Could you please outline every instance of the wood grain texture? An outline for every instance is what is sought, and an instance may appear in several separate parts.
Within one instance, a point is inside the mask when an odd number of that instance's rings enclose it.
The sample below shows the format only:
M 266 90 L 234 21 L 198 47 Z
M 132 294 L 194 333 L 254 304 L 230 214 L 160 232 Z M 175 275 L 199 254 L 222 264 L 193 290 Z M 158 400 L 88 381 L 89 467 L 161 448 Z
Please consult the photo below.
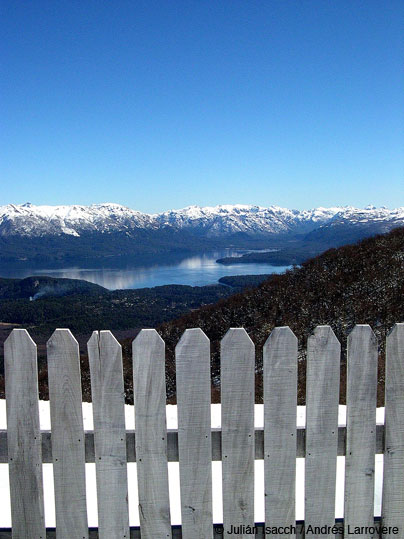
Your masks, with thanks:
M 279 327 L 274 329 L 265 344 L 263 352 L 264 416 L 265 520 L 266 524 L 277 527 L 295 525 L 296 450 L 297 446 L 296 412 L 297 408 L 297 339 L 291 330 L 287 327 Z M 281 535 L 273 534 L 274 538 L 287 537 L 291 538 L 297 535 L 292 533 L 288 535 Z
M 376 413 L 378 349 L 377 340 L 369 325 L 357 325 L 348 337 L 347 364 L 348 371 L 347 392 L 347 433 L 345 467 L 345 491 L 344 518 L 345 530 L 348 535 L 348 526 L 352 529 L 356 526 L 373 526 L 374 520 L 374 492 L 376 437 Z M 368 539 L 368 534 L 354 535 L 362 539 Z
M 308 340 L 307 357 L 306 398 L 306 448 L 305 471 L 305 521 L 307 526 L 333 526 L 335 522 L 335 502 L 336 470 L 338 439 L 338 414 L 340 367 L 340 344 L 329 326 L 318 326 Z M 312 539 L 323 539 L 332 535 L 325 535 L 311 534 Z
M 93 406 L 95 456 L 97 488 L 98 520 L 99 534 L 100 539 L 116 539 L 129 538 L 128 494 L 126 441 L 122 355 L 121 347 L 110 331 L 93 332 L 88 344 L 88 351 L 91 381 L 91 390 Z
M 167 434 L 167 458 L 168 462 L 178 462 L 179 457 L 178 452 L 178 431 L 175 429 L 168 429 Z M 221 428 L 213 428 L 211 432 L 212 446 L 212 461 L 222 461 L 221 433 Z M 41 431 L 42 445 L 42 459 L 43 463 L 53 463 L 52 455 L 51 436 L 51 431 Z M 95 463 L 94 438 L 94 431 L 85 431 L 85 453 L 86 463 Z M 134 430 L 126 430 L 126 440 L 127 462 L 136 462 L 135 448 L 136 438 Z M 255 430 L 255 460 L 264 459 L 264 429 L 258 426 Z M 297 458 L 305 458 L 305 427 L 298 426 L 296 430 L 297 445 L 296 452 Z M 7 430 L 0 430 L 0 463 L 8 463 L 7 444 Z M 384 454 L 384 424 L 376 424 L 376 454 Z M 346 452 L 346 426 L 338 426 L 338 456 L 345 456 Z
M 208 539 L 213 537 L 212 514 L 211 428 L 210 399 L 211 384 L 210 379 L 210 341 L 200 329 L 187 329 L 176 347 L 176 372 L 178 419 L 178 433 L 182 529 L 183 539 Z
M 385 441 L 382 510 L 382 518 L 384 526 L 397 526 L 402 536 L 404 532 L 404 323 L 395 325 L 387 338 L 386 347 L 386 370 L 385 393 Z
M 255 358 L 254 345 L 245 330 L 241 328 L 229 330 L 221 341 L 221 398 L 222 428 L 222 464 L 223 486 L 223 522 L 225 535 L 231 531 L 231 526 L 254 526 L 254 520 L 254 419 L 254 406 Z M 237 535 L 243 539 L 249 536 L 242 533 Z
M 6 404 L 8 436 L 8 454 L 11 510 L 13 539 L 29 539 L 34 538 L 45 539 L 44 507 L 43 494 L 41 440 L 39 419 L 38 396 L 37 363 L 37 353 L 36 346 L 26 330 L 14 329 L 4 343 L 4 357 Z
M 166 404 L 165 363 L 165 343 L 154 329 L 143 329 L 133 342 L 133 373 L 135 416 L 137 470 L 139 501 L 139 514 L 142 539 L 150 539 L 171 537 L 171 524 L 168 480 L 167 449 Z
M 52 445 L 57 535 L 58 539 L 88 539 L 85 480 L 85 457 L 82 409 L 82 397 L 78 343 L 68 329 L 57 329 L 47 343 L 48 361 L 48 373 L 52 437 Z

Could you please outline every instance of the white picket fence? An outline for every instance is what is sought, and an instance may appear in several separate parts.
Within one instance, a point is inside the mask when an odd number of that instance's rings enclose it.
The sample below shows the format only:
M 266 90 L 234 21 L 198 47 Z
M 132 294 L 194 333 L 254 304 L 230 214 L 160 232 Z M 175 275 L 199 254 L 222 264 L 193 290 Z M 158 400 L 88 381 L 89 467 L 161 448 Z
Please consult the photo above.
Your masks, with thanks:
M 200 329 L 186 330 L 176 348 L 176 367 L 178 430 L 166 431 L 165 344 L 155 330 L 142 330 L 133 343 L 133 362 L 135 431 L 125 431 L 123 371 L 121 347 L 109 331 L 94 332 L 88 344 L 95 432 L 84 432 L 78 343 L 68 329 L 57 329 L 48 342 L 48 368 L 52 432 L 40 430 L 38 404 L 37 358 L 36 346 L 25 329 L 14 329 L 5 343 L 5 371 L 7 418 L 7 431 L 0 432 L 0 462 L 8 462 L 9 470 L 13 538 L 42 539 L 55 536 L 55 530 L 45 530 L 42 463 L 53 462 L 56 516 L 56 537 L 60 539 L 99 537 L 103 539 L 138 537 L 153 539 L 180 537 L 187 539 L 207 539 L 224 535 L 235 529 L 234 537 L 249 538 L 254 527 L 254 460 L 264 458 L 265 490 L 265 523 L 256 526 L 255 536 L 264 537 L 264 525 L 271 528 L 270 537 L 304 537 L 301 528 L 295 529 L 295 493 L 296 457 L 305 457 L 305 527 L 315 531 L 306 535 L 314 538 L 341 537 L 357 526 L 369 528 L 354 537 L 379 537 L 378 530 L 370 530 L 374 525 L 374 474 L 376 453 L 384 453 L 384 465 L 381 525 L 386 527 L 380 537 L 404 537 L 404 324 L 396 324 L 387 338 L 386 357 L 385 425 L 376 425 L 376 406 L 378 343 L 370 327 L 358 324 L 348 337 L 347 427 L 338 427 L 340 363 L 340 344 L 329 326 L 319 326 L 308 340 L 306 392 L 306 428 L 296 428 L 297 384 L 297 339 L 288 327 L 274 328 L 263 349 L 264 429 L 254 429 L 254 400 L 255 356 L 254 345 L 244 329 L 230 329 L 221 342 L 221 429 L 211 430 L 210 342 Z M 171 527 L 167 461 L 179 461 L 182 526 Z M 85 462 L 95 462 L 99 521 L 98 530 L 90 530 L 87 524 Z M 335 523 L 336 464 L 338 455 L 345 455 L 345 510 L 341 531 L 335 535 L 331 530 Z M 140 529 L 129 529 L 127 461 L 137 463 Z M 212 460 L 222 460 L 223 527 L 212 526 Z M 10 537 L 11 531 L 1 530 L 0 537 Z

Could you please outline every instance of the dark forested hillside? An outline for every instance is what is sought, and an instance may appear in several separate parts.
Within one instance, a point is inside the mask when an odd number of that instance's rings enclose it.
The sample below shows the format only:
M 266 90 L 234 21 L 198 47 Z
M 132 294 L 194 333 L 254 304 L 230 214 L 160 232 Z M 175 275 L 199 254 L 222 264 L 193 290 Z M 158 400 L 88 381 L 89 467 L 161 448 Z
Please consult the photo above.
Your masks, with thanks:
M 199 309 L 179 319 L 163 325 L 159 329 L 168 346 L 168 365 L 171 374 L 168 381 L 169 390 L 174 393 L 173 350 L 185 328 L 200 327 L 212 341 L 212 374 L 217 376 L 219 372 L 219 341 L 230 327 L 244 327 L 257 345 L 257 368 L 263 345 L 274 326 L 289 325 L 299 339 L 301 363 L 299 389 L 300 403 L 304 396 L 304 350 L 307 338 L 318 324 L 330 324 L 345 348 L 346 336 L 355 324 L 370 323 L 380 340 L 379 404 L 382 397 L 383 377 L 383 342 L 387 333 L 394 323 L 404 321 L 404 227 L 389 233 L 364 240 L 356 244 L 329 250 L 317 257 L 304 262 L 301 267 L 290 270 L 281 275 L 274 275 L 257 287 L 223 300 L 216 304 Z M 258 378 L 257 398 L 260 398 L 260 383 Z M 344 376 L 340 388 L 344 395 Z
M 232 287 L 236 291 L 242 291 L 243 289 L 256 287 L 257 286 L 268 279 L 270 276 L 270 274 L 262 274 L 260 275 L 246 275 L 226 276 L 222 277 L 217 281 L 221 284 Z
M 135 336 L 141 327 L 153 327 L 207 304 L 215 302 L 234 293 L 234 288 L 218 285 L 195 287 L 180 285 L 169 285 L 142 289 L 109 291 L 97 285 L 78 280 L 33 277 L 25 279 L 0 279 L 0 398 L 4 396 L 3 344 L 13 327 L 22 327 L 28 330 L 38 346 L 38 351 L 40 374 L 40 398 L 47 398 L 46 342 L 57 327 L 68 327 L 79 342 L 82 360 L 83 384 L 83 398 L 90 399 L 90 392 L 88 382 L 88 364 L 86 358 L 86 344 L 93 330 L 111 329 L 118 338 Z M 130 359 L 125 358 L 125 380 L 129 380 Z M 70 292 L 62 296 L 58 287 L 70 287 Z M 33 301 L 35 290 L 46 292 Z M 45 285 L 42 289 L 37 283 Z
M 84 280 L 61 278 L 55 278 L 47 276 L 33 276 L 21 279 L 7 278 L 0 278 L 0 300 L 11 300 L 22 299 L 35 300 L 47 296 L 59 297 L 71 295 L 80 295 L 84 294 L 89 296 L 96 295 L 108 294 L 108 290 L 101 286 Z
M 58 327 L 68 327 L 74 332 L 82 334 L 101 329 L 124 330 L 131 328 L 152 327 L 206 304 L 217 302 L 220 298 L 227 297 L 233 293 L 233 289 L 219 285 L 196 287 L 181 285 L 170 285 L 148 288 L 110 291 L 94 284 L 95 290 L 90 289 L 90 293 L 72 293 L 65 296 L 48 294 L 33 301 L 26 296 L 9 299 L 0 299 L 0 323 L 17 324 L 32 330 L 37 334 L 49 335 Z M 77 289 L 81 283 L 90 285 L 92 284 L 77 280 Z

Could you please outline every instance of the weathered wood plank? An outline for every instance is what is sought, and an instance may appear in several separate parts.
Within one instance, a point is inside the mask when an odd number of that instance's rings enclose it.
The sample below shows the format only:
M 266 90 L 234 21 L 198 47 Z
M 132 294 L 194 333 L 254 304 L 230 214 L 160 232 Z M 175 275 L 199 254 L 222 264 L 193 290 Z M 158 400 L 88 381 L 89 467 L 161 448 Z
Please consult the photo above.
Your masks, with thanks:
M 100 539 L 116 539 L 129 538 L 128 494 L 126 441 L 122 357 L 121 347 L 110 331 L 94 331 L 88 343 L 88 352 L 91 380 L 91 389 L 93 408 L 95 457 L 97 488 L 98 519 L 99 535 Z
M 85 455 L 82 410 L 82 397 L 78 343 L 68 329 L 57 329 L 47 343 L 48 361 L 48 371 L 52 440 L 53 467 L 55 492 L 56 524 L 58 539 L 88 538 L 88 530 L 86 504 L 85 475 Z
M 374 493 L 375 471 L 376 425 L 377 375 L 378 351 L 377 340 L 369 325 L 357 325 L 348 337 L 347 372 L 347 442 L 345 464 L 345 487 L 344 522 L 346 534 L 356 527 L 373 526 L 374 520 Z M 369 534 L 359 534 L 354 537 L 367 539 Z
M 395 526 L 399 528 L 401 535 L 404 531 L 404 322 L 395 325 L 387 338 L 386 347 L 386 370 L 385 393 L 385 444 L 382 505 L 382 518 L 384 526 Z
M 24 539 L 38 538 L 45 539 L 44 505 L 43 496 L 41 441 L 39 418 L 38 397 L 37 354 L 36 346 L 26 330 L 14 329 L 4 343 L 4 357 L 6 404 L 6 409 L 8 433 L 8 453 L 11 511 L 13 538 Z
M 279 327 L 274 329 L 265 344 L 263 352 L 264 418 L 265 518 L 266 524 L 277 528 L 288 526 L 295 523 L 296 449 L 297 444 L 296 427 L 297 399 L 297 339 L 289 327 Z M 274 538 L 287 537 L 296 537 L 295 532 L 287 535 L 272 534 Z
M 210 400 L 210 342 L 204 333 L 199 329 L 187 329 L 176 347 L 176 372 L 178 419 L 178 434 L 182 527 L 182 536 L 186 539 L 208 539 L 213 537 L 212 514 L 211 427 Z
M 245 330 L 241 328 L 229 330 L 221 341 L 221 392 L 222 436 L 223 513 L 224 534 L 230 533 L 233 526 L 254 526 L 254 398 L 255 360 L 254 345 Z M 252 537 L 240 532 L 237 536 L 243 538 Z
M 307 355 L 306 400 L 306 448 L 305 471 L 305 520 L 307 526 L 333 526 L 335 521 L 335 505 L 336 465 L 338 441 L 338 414 L 339 392 L 340 362 L 340 344 L 329 326 L 318 326 L 308 340 Z M 331 538 L 331 534 L 324 535 L 316 534 L 310 534 L 313 539 Z
M 168 479 L 167 451 L 166 404 L 165 366 L 165 343 L 154 329 L 143 329 L 133 342 L 133 378 L 135 413 L 136 447 L 138 489 L 139 497 L 139 514 L 142 539 L 150 539 L 171 537 L 171 524 Z
M 170 428 L 167 432 L 167 458 L 168 462 L 178 462 L 178 431 Z M 222 460 L 221 438 L 221 428 L 212 429 L 211 435 L 212 439 L 212 461 L 218 461 Z M 41 431 L 42 445 L 42 461 L 45 463 L 52 463 L 51 435 L 50 431 Z M 85 455 L 87 463 L 95 463 L 94 440 L 94 435 L 93 431 L 85 431 Z M 255 429 L 255 460 L 264 459 L 264 430 L 261 426 Z M 127 462 L 136 462 L 135 447 L 135 431 L 131 430 L 126 430 L 126 440 Z M 305 458 L 305 427 L 297 427 L 296 435 L 297 437 L 297 445 L 296 456 L 299 458 Z M 7 448 L 7 430 L 0 430 L 0 463 L 8 463 Z M 384 454 L 384 425 L 380 424 L 376 426 L 376 454 Z M 338 426 L 338 456 L 345 456 L 346 452 L 346 427 Z

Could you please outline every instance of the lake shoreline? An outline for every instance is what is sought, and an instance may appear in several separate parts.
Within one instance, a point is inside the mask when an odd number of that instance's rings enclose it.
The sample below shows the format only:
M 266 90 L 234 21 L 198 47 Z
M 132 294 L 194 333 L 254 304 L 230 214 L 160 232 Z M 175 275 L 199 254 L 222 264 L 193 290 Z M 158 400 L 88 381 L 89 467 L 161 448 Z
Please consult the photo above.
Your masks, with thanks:
M 45 276 L 59 278 L 77 279 L 100 285 L 109 290 L 118 290 L 151 288 L 168 285 L 205 286 L 217 285 L 222 277 L 242 275 L 267 275 L 284 272 L 290 265 L 278 265 L 265 263 L 243 263 L 239 260 L 245 254 L 257 255 L 262 254 L 271 254 L 268 250 L 250 251 L 239 249 L 227 249 L 225 250 L 213 251 L 165 259 L 155 258 L 152 263 L 135 266 L 107 267 L 97 268 L 73 266 L 60 268 L 31 266 L 26 266 L 22 268 L 0 266 L 0 278 L 24 278 L 34 276 Z M 216 260 L 226 257 L 231 257 L 234 263 L 223 265 Z

